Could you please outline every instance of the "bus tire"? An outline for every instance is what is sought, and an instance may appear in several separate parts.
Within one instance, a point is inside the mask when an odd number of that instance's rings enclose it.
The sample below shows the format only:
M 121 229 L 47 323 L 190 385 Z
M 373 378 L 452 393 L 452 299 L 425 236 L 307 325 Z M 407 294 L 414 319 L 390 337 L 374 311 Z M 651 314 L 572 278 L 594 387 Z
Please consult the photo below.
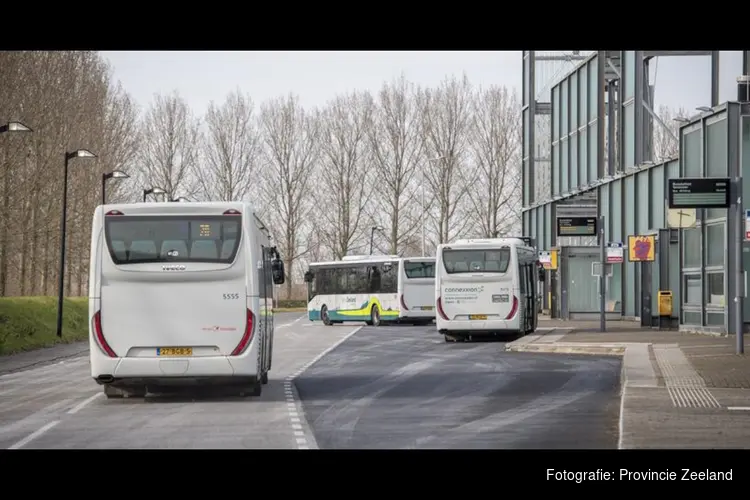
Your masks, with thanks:
M 243 396 L 257 397 L 261 396 L 262 392 L 262 382 L 258 381 L 252 385 L 247 389 L 243 390 L 241 394 Z
M 379 309 L 377 305 L 373 305 L 371 309 L 371 317 L 370 324 L 373 326 L 377 327 L 381 325 L 381 319 Z
M 119 399 L 124 397 L 124 393 L 122 390 L 112 386 L 109 384 L 103 384 L 103 391 L 107 399 Z
M 268 384 L 269 379 L 268 376 L 268 371 L 266 371 L 262 374 L 261 379 L 261 384 Z
M 328 309 L 326 305 L 321 306 L 321 310 L 320 314 L 322 322 L 327 326 L 331 326 L 333 324 L 330 318 L 328 313 Z

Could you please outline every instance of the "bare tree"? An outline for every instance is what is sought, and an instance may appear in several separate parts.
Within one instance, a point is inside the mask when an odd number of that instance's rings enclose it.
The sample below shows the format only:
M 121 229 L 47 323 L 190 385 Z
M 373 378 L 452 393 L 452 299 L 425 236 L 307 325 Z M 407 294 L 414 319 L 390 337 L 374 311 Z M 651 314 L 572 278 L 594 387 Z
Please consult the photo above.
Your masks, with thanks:
M 416 99 L 417 89 L 402 76 L 389 84 L 385 84 L 379 93 L 373 117 L 373 126 L 369 129 L 368 134 L 374 173 L 373 183 L 377 185 L 370 208 L 372 223 L 385 227 L 385 234 L 389 248 L 388 253 L 397 254 L 419 223 L 409 212 L 415 195 L 414 182 L 423 149 L 423 144 L 420 127 L 421 117 Z M 370 226 L 366 228 L 368 240 Z
M 505 235 L 520 223 L 520 188 L 521 184 L 520 165 L 520 147 L 521 143 L 520 108 L 516 94 L 503 87 L 493 86 L 476 92 L 473 104 L 473 115 L 471 123 L 471 139 L 470 143 L 475 171 L 472 177 L 475 181 L 468 192 L 471 205 L 471 220 L 474 225 L 474 231 L 477 236 L 494 237 Z
M 477 188 L 473 185 L 469 186 L 462 171 L 466 169 L 466 147 L 468 142 L 472 107 L 472 88 L 465 74 L 462 79 L 448 78 L 435 90 L 425 90 L 421 95 L 421 103 L 422 131 L 424 135 L 425 151 L 431 158 L 424 170 L 424 183 L 429 189 L 436 206 L 436 244 L 446 242 L 463 233 L 468 227 L 468 218 L 457 217 L 468 188 Z
M 368 180 L 368 154 L 367 133 L 371 124 L 373 105 L 372 97 L 368 94 L 353 93 L 335 98 L 322 113 L 321 138 L 321 158 L 320 165 L 326 175 L 321 177 L 322 183 L 316 191 L 316 218 L 318 222 L 318 234 L 322 243 L 331 250 L 334 258 L 340 259 L 349 252 L 355 239 L 362 234 L 360 229 L 364 219 L 364 209 L 372 187 Z
M 684 108 L 674 109 L 664 105 L 660 105 L 657 115 L 667 128 L 667 129 L 655 120 L 654 127 L 653 157 L 656 162 L 660 162 L 678 157 L 679 153 L 679 132 L 680 122 L 675 120 L 677 118 L 686 118 L 690 115 Z
M 265 162 L 262 189 L 263 206 L 266 212 L 263 216 L 269 218 L 273 228 L 279 228 L 274 234 L 288 270 L 291 274 L 296 260 L 308 250 L 301 239 L 301 228 L 311 211 L 312 206 L 309 188 L 318 158 L 320 129 L 319 120 L 315 113 L 306 112 L 300 104 L 297 96 L 291 95 L 285 98 L 279 98 L 261 105 L 260 119 L 263 136 Z M 287 296 L 291 296 L 292 288 L 292 279 L 286 282 Z
M 204 142 L 204 154 L 205 164 L 195 172 L 198 181 L 201 195 L 206 199 L 227 201 L 248 199 L 256 183 L 258 156 L 261 144 L 254 114 L 254 104 L 251 98 L 236 91 L 230 93 L 222 105 L 218 106 L 212 102 L 209 106 L 205 119 L 207 127 L 207 136 Z
M 129 97 L 111 78 L 111 69 L 98 53 L 91 51 L 0 52 L 0 121 L 18 120 L 33 128 L 34 132 L 27 135 L 4 134 L 0 139 L 0 256 L 0 292 L 4 295 L 25 294 L 51 294 L 55 292 L 59 266 L 58 253 L 61 207 L 63 153 L 80 148 L 90 149 L 99 156 L 95 161 L 72 161 L 69 172 L 66 244 L 69 249 L 64 267 L 67 294 L 84 294 L 87 281 L 91 216 L 100 199 L 101 173 L 125 165 L 135 149 L 136 136 L 133 132 L 137 113 Z M 111 193 L 116 196 L 117 186 L 112 186 Z
M 139 159 L 142 169 L 141 183 L 145 186 L 156 186 L 164 189 L 168 198 L 179 196 L 193 196 L 197 190 L 192 173 L 196 171 L 199 157 L 200 120 L 194 117 L 186 101 L 176 91 L 168 95 L 156 94 L 144 117 L 141 127 L 143 131 Z

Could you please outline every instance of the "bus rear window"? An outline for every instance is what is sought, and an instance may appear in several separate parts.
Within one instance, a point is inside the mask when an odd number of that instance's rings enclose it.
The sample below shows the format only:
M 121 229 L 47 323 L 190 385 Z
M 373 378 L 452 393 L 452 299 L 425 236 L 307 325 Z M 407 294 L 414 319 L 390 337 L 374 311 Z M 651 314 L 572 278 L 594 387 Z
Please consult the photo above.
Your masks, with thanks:
M 404 268 L 407 278 L 435 278 L 435 262 L 403 262 Z
M 482 250 L 455 250 L 444 249 L 442 254 L 444 266 L 448 274 L 485 272 L 496 273 L 505 273 L 508 269 L 510 257 L 510 252 L 509 248 L 498 248 L 500 249 Z
M 112 216 L 107 218 L 105 225 L 105 237 L 110 254 L 115 264 L 194 262 L 229 264 L 233 262 L 238 250 L 241 233 L 241 217 L 215 216 L 195 216 L 191 217 L 177 216 Z

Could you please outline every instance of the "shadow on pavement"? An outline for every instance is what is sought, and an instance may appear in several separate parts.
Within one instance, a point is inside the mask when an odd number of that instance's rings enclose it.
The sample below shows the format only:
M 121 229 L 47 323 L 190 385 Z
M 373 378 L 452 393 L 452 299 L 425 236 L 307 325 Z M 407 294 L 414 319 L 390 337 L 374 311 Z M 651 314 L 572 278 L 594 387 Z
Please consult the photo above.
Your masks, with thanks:
M 242 388 L 221 386 L 187 387 L 165 387 L 150 389 L 146 397 L 131 397 L 107 399 L 107 404 L 140 404 L 145 402 L 150 404 L 171 403 L 212 402 L 221 403 L 232 402 L 239 403 L 256 402 L 261 403 L 286 401 L 284 393 L 284 381 L 272 379 L 264 386 L 260 397 L 240 394 Z

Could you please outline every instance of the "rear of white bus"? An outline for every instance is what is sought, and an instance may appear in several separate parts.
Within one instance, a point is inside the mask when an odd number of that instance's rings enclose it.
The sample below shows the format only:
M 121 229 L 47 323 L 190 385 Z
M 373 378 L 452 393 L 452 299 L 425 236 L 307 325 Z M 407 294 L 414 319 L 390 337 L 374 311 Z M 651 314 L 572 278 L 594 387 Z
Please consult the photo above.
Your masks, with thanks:
M 435 258 L 409 258 L 401 260 L 400 264 L 398 289 L 400 309 L 399 320 L 406 323 L 425 324 L 431 323 L 435 318 Z
M 111 387 L 143 392 L 144 387 L 205 382 L 238 385 L 255 385 L 259 376 L 258 346 L 254 336 L 258 321 L 258 290 L 255 273 L 249 272 L 260 257 L 252 255 L 251 235 L 245 233 L 243 221 L 242 204 L 192 203 L 139 203 L 124 205 L 107 205 L 96 209 L 92 234 L 90 292 L 90 352 L 92 377 L 107 390 Z
M 467 245 L 457 245 L 453 246 L 448 244 L 438 247 L 435 294 L 437 311 L 436 324 L 440 333 L 462 336 L 473 336 L 488 333 L 502 334 L 519 331 L 519 283 L 517 274 L 517 258 L 511 246 Z

